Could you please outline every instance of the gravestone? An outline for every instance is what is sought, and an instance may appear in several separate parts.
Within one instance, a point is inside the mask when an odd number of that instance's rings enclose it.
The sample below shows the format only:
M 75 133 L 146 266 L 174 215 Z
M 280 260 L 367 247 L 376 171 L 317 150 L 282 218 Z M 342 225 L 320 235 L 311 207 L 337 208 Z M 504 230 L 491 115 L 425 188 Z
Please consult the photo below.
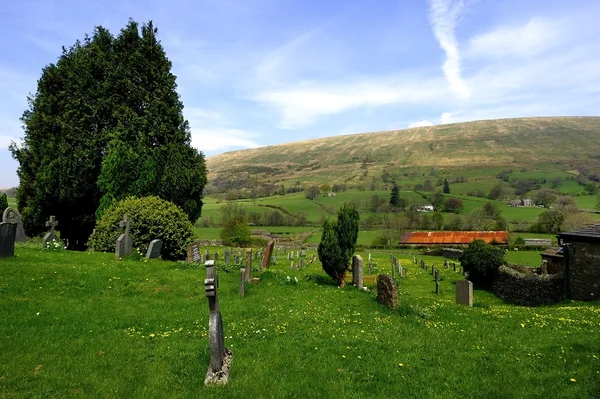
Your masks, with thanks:
M 263 260 L 262 267 L 264 269 L 269 267 L 272 254 L 274 246 L 274 241 L 270 240 L 266 246 L 266 250 L 263 256 Z
M 117 260 L 123 257 L 128 255 L 132 252 L 133 248 L 133 243 L 131 238 L 129 235 L 129 228 L 131 223 L 129 219 L 128 215 L 124 215 L 123 220 L 118 225 L 123 229 L 124 229 L 122 234 L 119 237 L 116 242 L 115 253 L 115 257 Z
M 54 231 L 55 227 L 58 223 L 55 218 L 55 216 L 50 216 L 49 221 L 45 222 L 46 227 L 50 227 L 50 229 L 44 237 L 42 243 L 42 248 L 47 248 L 47 244 L 53 240 L 58 240 L 58 239 Z
M 245 268 L 240 268 L 240 275 L 239 290 L 239 294 L 242 298 L 244 296 L 245 282 Z
M 161 254 L 162 247 L 163 243 L 163 241 L 159 239 L 155 239 L 150 242 L 145 258 L 150 259 L 158 258 Z
M 27 238 L 25 234 L 22 221 L 20 216 L 18 212 L 14 209 L 9 207 L 4 210 L 2 218 L 2 222 L 15 223 L 17 224 L 17 227 L 15 241 L 20 242 L 26 242 Z
M 448 261 L 446 260 L 444 260 L 444 268 L 446 268 L 446 270 L 449 266 Z
M 299 267 L 301 270 L 304 266 L 304 260 L 302 257 L 299 262 Z
M 295 262 L 291 261 L 290 268 L 290 270 L 292 270 L 294 265 L 294 263 Z
M 219 254 L 217 251 L 214 256 L 214 260 L 217 261 L 219 260 Z
M 16 223 L 8 222 L 2 222 L 0 225 L 0 258 L 10 257 L 14 257 L 14 248 L 16 239 L 17 225 Z
M 199 262 L 201 261 L 201 257 L 199 251 L 199 246 L 197 242 L 194 242 L 187 245 L 187 261 L 188 263 L 195 262 Z
M 230 260 L 230 254 L 226 249 L 224 252 L 224 259 L 226 264 L 229 264 Z
M 417 264 L 417 260 L 416 256 L 413 255 L 413 263 L 416 264 Z
M 434 277 L 436 282 L 440 281 L 439 280 L 439 270 L 437 269 L 435 269 Z
M 352 284 L 361 289 L 363 288 L 363 258 L 359 255 L 354 255 L 352 258 Z
M 246 281 L 250 281 L 251 279 L 251 275 L 252 255 L 252 249 L 250 248 L 246 250 L 246 260 L 245 271 L 246 269 L 245 275 Z
M 398 305 L 398 292 L 396 284 L 394 280 L 391 276 L 383 274 L 379 274 L 377 278 L 377 299 L 378 303 L 388 307 L 392 309 L 397 309 Z
M 206 249 L 205 258 L 206 260 L 210 260 L 210 252 L 208 248 Z
M 216 384 L 224 385 L 228 383 L 230 364 L 231 366 L 232 353 L 224 346 L 224 335 L 222 319 L 218 298 L 218 278 L 216 270 L 214 266 L 214 261 L 206 261 L 206 268 L 205 292 L 208 299 L 209 311 L 209 332 L 210 362 L 205 380 L 205 385 Z
M 456 280 L 456 303 L 458 304 L 465 305 L 471 307 L 473 306 L 473 285 L 471 281 L 465 280 Z
M 291 260 L 290 253 L 288 253 L 287 256 L 287 260 Z

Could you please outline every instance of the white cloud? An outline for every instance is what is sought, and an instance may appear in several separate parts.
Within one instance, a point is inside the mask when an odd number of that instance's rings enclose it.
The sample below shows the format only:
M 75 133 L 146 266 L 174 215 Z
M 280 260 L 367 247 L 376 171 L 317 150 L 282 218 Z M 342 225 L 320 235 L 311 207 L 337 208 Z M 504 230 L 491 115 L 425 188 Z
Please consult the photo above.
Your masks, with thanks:
M 431 122 L 427 120 L 422 120 L 420 121 L 414 122 L 409 125 L 408 128 L 423 127 L 431 126 L 435 125 Z
M 497 28 L 490 32 L 473 37 L 470 41 L 470 46 L 467 51 L 467 54 L 473 56 L 484 56 L 492 58 L 502 58 L 512 56 L 525 58 L 535 56 L 561 44 L 567 39 L 567 34 L 563 25 L 557 22 L 538 18 L 532 18 L 525 24 L 521 26 L 506 26 Z
M 0 149 L 8 148 L 12 140 L 13 141 L 18 142 L 18 139 L 14 137 L 5 135 L 0 135 Z
M 446 112 L 445 112 L 440 115 L 441 124 L 446 124 L 453 123 L 452 118 L 452 113 Z
M 443 73 L 449 84 L 451 89 L 459 96 L 463 98 L 468 98 L 471 94 L 470 90 L 461 76 L 460 69 L 461 69 L 459 47 L 455 33 L 455 29 L 463 8 L 463 2 L 454 0 L 430 0 L 430 24 L 435 36 L 446 55 L 446 59 L 442 67 Z
M 216 127 L 214 128 L 191 128 L 192 146 L 204 152 L 223 152 L 227 150 L 246 148 L 255 148 L 261 146 L 250 138 L 257 136 L 250 132 L 239 129 Z

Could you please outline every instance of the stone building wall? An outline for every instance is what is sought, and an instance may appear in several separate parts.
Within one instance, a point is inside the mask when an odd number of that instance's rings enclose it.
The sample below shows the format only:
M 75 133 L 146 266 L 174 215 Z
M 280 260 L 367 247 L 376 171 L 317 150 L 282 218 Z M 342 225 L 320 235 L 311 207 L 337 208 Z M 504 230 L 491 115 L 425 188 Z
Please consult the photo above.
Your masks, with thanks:
M 571 242 L 565 248 L 568 253 L 568 271 L 569 279 L 568 283 L 569 291 L 569 297 L 574 300 L 583 300 L 588 301 L 600 299 L 600 246 L 598 243 L 576 242 Z

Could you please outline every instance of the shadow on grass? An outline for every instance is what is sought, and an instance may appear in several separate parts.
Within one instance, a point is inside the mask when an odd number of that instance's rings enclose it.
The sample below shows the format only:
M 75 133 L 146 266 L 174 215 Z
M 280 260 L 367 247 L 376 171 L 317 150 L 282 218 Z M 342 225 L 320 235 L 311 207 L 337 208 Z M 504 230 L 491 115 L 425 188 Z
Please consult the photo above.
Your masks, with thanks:
M 333 286 L 337 287 L 339 285 L 330 277 L 322 274 L 318 274 L 314 273 L 316 274 L 309 274 L 305 276 L 306 281 L 312 281 L 319 285 L 324 285 Z

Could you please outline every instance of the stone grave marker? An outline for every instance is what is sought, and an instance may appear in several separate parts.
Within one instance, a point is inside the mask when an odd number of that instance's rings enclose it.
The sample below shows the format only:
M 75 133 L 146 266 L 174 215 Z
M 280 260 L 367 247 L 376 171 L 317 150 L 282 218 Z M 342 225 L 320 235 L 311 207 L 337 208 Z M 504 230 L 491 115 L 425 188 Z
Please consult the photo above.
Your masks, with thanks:
M 242 297 L 244 297 L 245 282 L 245 268 L 240 268 L 240 274 L 239 291 L 239 295 Z
M 162 247 L 163 243 L 163 241 L 159 239 L 155 239 L 150 242 L 145 258 L 150 259 L 158 258 L 161 254 Z
M 207 385 L 215 384 L 224 385 L 228 383 L 229 373 L 232 357 L 232 353 L 224 346 L 224 335 L 222 319 L 218 298 L 218 278 L 216 270 L 214 266 L 214 261 L 207 261 L 205 265 L 206 267 L 205 292 L 208 299 L 209 311 L 209 331 L 210 362 L 204 383 Z
M 16 239 L 17 227 L 18 229 L 17 223 L 7 222 L 0 222 L 0 258 L 10 257 L 14 257 L 14 248 Z
M 208 248 L 207 247 L 205 254 L 206 260 L 210 260 L 210 252 Z
M 188 263 L 195 262 L 199 262 L 201 261 L 201 257 L 199 251 L 199 246 L 197 242 L 194 242 L 187 245 L 187 261 Z
M 25 234 L 22 221 L 20 216 L 18 212 L 14 209 L 9 207 L 4 210 L 2 218 L 2 222 L 12 223 L 16 223 L 17 227 L 15 241 L 20 242 L 26 242 L 27 238 Z
M 304 260 L 302 257 L 299 261 L 299 267 L 300 269 L 304 268 Z
M 267 245 L 264 253 L 263 258 L 262 268 L 264 269 L 269 267 L 272 254 L 274 246 L 274 241 L 270 240 Z
M 377 299 L 378 303 L 386 306 L 392 309 L 397 309 L 398 305 L 398 292 L 396 284 L 393 278 L 388 275 L 380 274 L 377 278 Z
M 215 252 L 214 259 L 216 261 L 220 260 L 219 259 L 219 253 L 217 252 Z
M 42 248 L 47 248 L 47 244 L 53 240 L 58 240 L 58 239 L 55 233 L 55 226 L 59 224 L 56 220 L 55 216 L 50 216 L 49 221 L 45 222 L 46 227 L 50 227 L 50 230 L 47 232 L 42 241 Z
M 449 266 L 448 261 L 446 260 L 444 260 L 444 268 L 446 268 L 446 270 Z
M 352 284 L 361 289 L 363 288 L 363 258 L 359 255 L 354 255 L 352 258 Z
M 471 307 L 473 306 L 473 285 L 471 281 L 465 280 L 456 280 L 456 303 L 461 305 L 465 305 Z
M 290 253 L 288 253 L 287 256 L 287 260 L 291 260 Z
M 295 262 L 291 261 L 290 268 L 290 270 L 292 270 L 294 265 L 294 263 Z
M 127 214 L 125 214 L 122 221 L 118 225 L 123 229 L 123 233 L 119 236 L 116 242 L 115 253 L 115 257 L 117 260 L 123 257 L 128 255 L 132 252 L 133 248 L 133 243 L 131 238 L 129 235 L 129 228 L 131 223 Z
M 434 277 L 436 282 L 440 281 L 439 280 L 439 270 L 437 269 L 435 269 Z
M 253 249 L 250 248 L 246 249 L 246 256 L 245 275 L 246 281 L 250 281 L 251 279 L 251 275 L 252 255 L 252 250 Z

